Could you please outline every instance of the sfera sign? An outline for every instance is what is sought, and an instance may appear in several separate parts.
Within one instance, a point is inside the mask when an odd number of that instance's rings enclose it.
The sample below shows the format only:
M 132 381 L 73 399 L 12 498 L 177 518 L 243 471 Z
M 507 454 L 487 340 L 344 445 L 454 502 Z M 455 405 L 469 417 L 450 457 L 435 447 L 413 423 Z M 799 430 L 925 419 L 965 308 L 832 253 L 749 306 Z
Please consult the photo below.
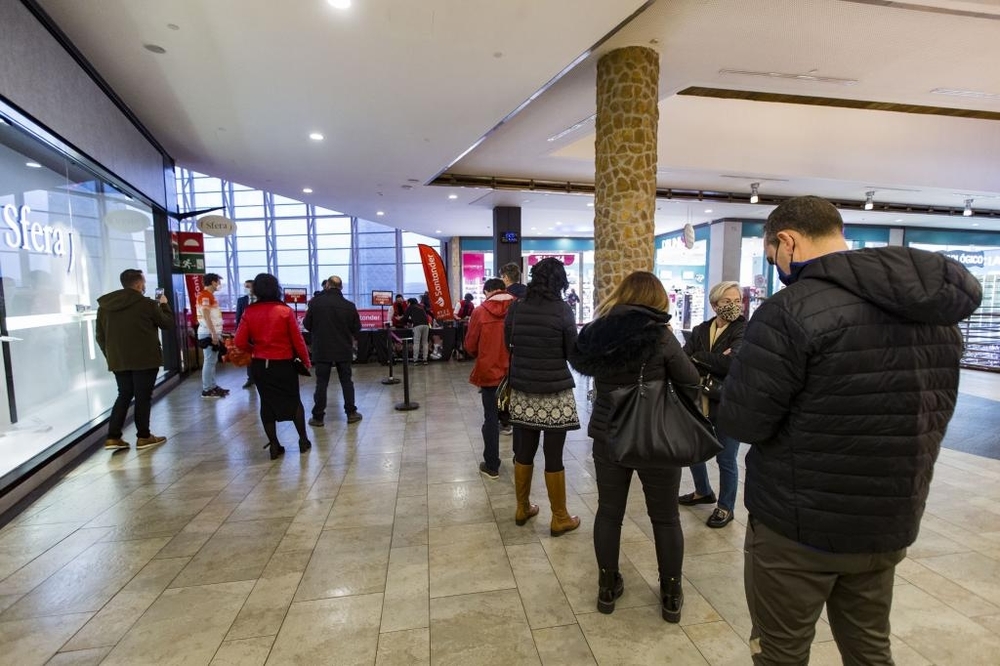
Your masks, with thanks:
M 7 229 L 3 236 L 4 243 L 10 248 L 25 250 L 31 252 L 48 254 L 57 257 L 68 256 L 67 273 L 72 271 L 74 260 L 74 248 L 73 231 L 64 227 L 57 227 L 28 220 L 31 208 L 25 204 L 19 208 L 7 203 L 3 209 L 3 219 Z
M 225 237 L 233 234 L 236 229 L 235 223 L 231 220 L 225 217 L 218 215 L 207 215 L 198 219 L 196 225 L 199 231 L 205 234 L 217 237 Z

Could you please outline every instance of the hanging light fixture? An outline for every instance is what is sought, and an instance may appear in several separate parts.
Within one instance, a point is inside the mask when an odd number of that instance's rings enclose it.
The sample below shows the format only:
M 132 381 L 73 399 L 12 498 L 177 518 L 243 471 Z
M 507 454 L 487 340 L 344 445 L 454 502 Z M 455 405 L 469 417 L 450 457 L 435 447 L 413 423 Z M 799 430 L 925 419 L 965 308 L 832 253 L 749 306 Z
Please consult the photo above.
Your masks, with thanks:
M 965 200 L 965 207 L 963 212 L 963 216 L 967 217 L 971 217 L 973 214 L 972 205 L 973 201 L 972 197 Z
M 866 192 L 866 200 L 863 208 L 867 211 L 873 210 L 874 206 L 873 198 L 875 193 L 874 189 L 870 191 Z
M 749 201 L 752 205 L 758 203 L 759 199 L 758 190 L 760 183 L 751 183 L 751 195 Z

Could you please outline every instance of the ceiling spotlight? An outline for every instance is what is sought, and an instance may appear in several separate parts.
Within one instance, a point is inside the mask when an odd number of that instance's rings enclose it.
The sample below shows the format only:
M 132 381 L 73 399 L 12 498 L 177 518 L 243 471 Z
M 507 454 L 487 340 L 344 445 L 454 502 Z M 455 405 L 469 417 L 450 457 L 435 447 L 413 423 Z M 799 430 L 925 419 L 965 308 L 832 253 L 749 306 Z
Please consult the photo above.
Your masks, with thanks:
M 376 215 L 382 217 L 380 216 L 384 216 L 385 212 L 380 210 L 376 212 Z
M 438 229 L 434 231 L 438 234 L 442 233 L 442 230 Z
M 39 163 L 31 161 L 30 161 L 25 164 L 26 167 L 33 168 L 40 168 L 43 166 Z
M 705 209 L 704 213 L 709 214 L 713 212 L 713 209 Z
M 449 194 L 448 197 L 448 199 L 453 200 L 457 199 L 459 195 L 455 194 Z
M 760 183 L 751 183 L 751 195 L 749 201 L 752 205 L 758 203 L 759 199 L 758 190 Z
M 874 207 L 874 203 L 873 198 L 876 191 L 873 190 L 866 192 L 866 200 L 863 207 L 865 211 L 871 211 Z
M 305 194 L 309 194 L 313 193 L 313 192 L 312 188 L 310 188 L 306 187 L 308 188 L 303 188 L 302 192 Z
M 327 0 L 328 4 L 332 6 L 333 8 L 342 10 L 350 8 L 351 4 L 351 0 Z
M 594 207 L 594 203 L 593 202 L 589 202 L 585 205 L 587 205 L 587 207 Z
M 963 216 L 967 217 L 971 217 L 973 214 L 972 205 L 973 201 L 972 197 L 965 200 L 965 207 L 963 212 Z
M 314 141 L 323 141 L 325 136 L 321 133 L 317 132 L 314 132 L 309 134 L 309 138 Z
M 147 50 L 155 54 L 165 54 L 166 50 L 161 46 L 154 44 L 144 44 L 143 47 Z

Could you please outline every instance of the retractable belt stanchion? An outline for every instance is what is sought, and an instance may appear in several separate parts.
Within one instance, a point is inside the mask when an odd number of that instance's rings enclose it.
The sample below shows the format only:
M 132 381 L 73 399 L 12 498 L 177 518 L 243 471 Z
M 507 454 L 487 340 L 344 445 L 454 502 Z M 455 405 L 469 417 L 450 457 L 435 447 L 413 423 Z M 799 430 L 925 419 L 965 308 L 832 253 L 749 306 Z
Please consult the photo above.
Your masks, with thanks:
M 386 327 L 387 352 L 389 376 L 381 380 L 381 383 L 385 385 L 391 385 L 400 383 L 400 379 L 394 377 L 393 374 L 394 359 L 393 340 L 398 342 L 402 340 Z
M 402 361 L 403 369 L 403 377 L 404 401 L 395 405 L 395 409 L 401 411 L 407 411 L 414 410 L 419 408 L 419 404 L 415 402 L 410 402 L 409 380 L 408 369 L 408 359 L 410 355 L 409 344 L 413 341 L 409 339 L 403 339 L 403 357 Z

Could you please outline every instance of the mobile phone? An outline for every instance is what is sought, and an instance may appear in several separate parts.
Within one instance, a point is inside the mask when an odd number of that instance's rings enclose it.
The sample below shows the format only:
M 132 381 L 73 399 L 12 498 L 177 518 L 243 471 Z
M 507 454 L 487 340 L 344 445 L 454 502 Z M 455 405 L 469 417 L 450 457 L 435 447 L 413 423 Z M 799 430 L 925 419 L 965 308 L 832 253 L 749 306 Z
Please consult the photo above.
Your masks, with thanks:
M 154 292 L 154 299 L 159 300 L 160 297 L 164 295 L 166 289 L 162 288 L 157 288 Z

